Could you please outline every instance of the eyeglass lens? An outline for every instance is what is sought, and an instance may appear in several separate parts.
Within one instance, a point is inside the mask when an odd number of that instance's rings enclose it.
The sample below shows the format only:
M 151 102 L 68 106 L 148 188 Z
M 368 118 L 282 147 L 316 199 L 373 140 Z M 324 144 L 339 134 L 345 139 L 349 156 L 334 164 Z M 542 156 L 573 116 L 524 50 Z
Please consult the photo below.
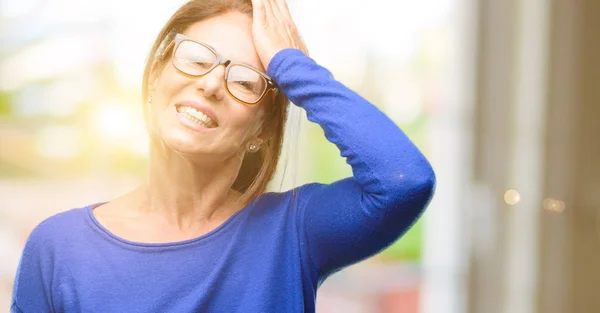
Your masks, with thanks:
M 248 103 L 255 103 L 262 97 L 267 88 L 267 82 L 264 77 L 254 70 L 246 66 L 233 64 L 229 69 L 226 79 L 226 83 L 229 93 L 239 100 Z M 175 52 L 174 59 L 174 66 L 181 71 L 192 76 L 200 76 L 206 74 L 218 61 L 217 56 L 208 48 L 201 44 L 189 40 L 185 40 L 180 43 Z

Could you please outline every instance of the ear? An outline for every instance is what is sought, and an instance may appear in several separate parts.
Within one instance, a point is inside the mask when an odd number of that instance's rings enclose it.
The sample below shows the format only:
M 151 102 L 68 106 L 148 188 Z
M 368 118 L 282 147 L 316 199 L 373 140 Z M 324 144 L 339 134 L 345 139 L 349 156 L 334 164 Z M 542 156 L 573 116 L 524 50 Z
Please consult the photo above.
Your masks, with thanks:
M 244 149 L 250 152 L 255 152 L 259 150 L 263 145 L 266 140 L 259 134 L 257 135 L 256 135 L 249 137 L 244 145 L 245 145 L 245 148 Z M 251 146 L 255 146 L 257 149 L 254 151 L 249 150 L 250 145 Z
M 264 142 L 262 139 L 258 138 L 253 138 L 249 140 L 244 149 L 246 151 L 252 153 L 258 152 L 262 147 Z
M 256 152 L 261 149 L 263 145 L 268 139 L 268 133 L 263 125 L 264 121 L 264 110 L 260 110 L 257 114 L 251 126 L 251 129 L 247 138 L 244 144 L 244 150 L 248 152 Z M 256 150 L 250 150 L 253 145 Z
M 150 71 L 148 79 L 148 86 L 147 84 L 148 91 L 148 95 L 152 95 L 156 89 L 157 84 L 160 70 L 160 62 L 156 60 L 155 60 L 152 65 Z

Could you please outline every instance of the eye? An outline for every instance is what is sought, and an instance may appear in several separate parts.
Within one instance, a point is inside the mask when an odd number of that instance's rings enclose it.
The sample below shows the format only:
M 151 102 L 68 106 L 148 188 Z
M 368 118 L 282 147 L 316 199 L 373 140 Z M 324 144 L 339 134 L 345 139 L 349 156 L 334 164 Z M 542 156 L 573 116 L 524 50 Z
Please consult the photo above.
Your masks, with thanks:
M 211 62 L 204 62 L 200 61 L 196 61 L 192 63 L 195 63 L 193 64 L 199 67 L 205 68 L 209 68 L 211 67 L 213 63 Z
M 253 83 L 246 81 L 237 81 L 234 83 L 238 84 L 243 87 L 249 90 L 255 89 L 253 88 Z

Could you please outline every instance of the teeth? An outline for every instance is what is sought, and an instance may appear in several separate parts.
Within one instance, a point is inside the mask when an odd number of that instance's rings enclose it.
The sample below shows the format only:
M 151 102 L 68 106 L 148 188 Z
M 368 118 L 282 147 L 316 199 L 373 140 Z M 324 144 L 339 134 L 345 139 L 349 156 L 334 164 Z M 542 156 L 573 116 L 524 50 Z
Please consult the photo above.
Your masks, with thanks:
M 212 119 L 205 114 L 199 111 L 192 107 L 186 106 L 178 106 L 176 110 L 180 113 L 186 113 L 188 116 L 190 118 L 196 122 L 208 127 L 214 127 L 216 126 Z

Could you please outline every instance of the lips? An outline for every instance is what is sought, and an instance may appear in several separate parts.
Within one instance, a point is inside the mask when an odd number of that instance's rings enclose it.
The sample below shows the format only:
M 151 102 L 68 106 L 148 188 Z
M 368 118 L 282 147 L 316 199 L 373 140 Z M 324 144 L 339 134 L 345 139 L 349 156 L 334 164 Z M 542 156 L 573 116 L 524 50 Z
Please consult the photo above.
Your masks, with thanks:
M 193 101 L 182 101 L 175 104 L 177 110 L 179 106 L 185 106 L 190 107 L 203 114 L 204 114 L 211 119 L 213 123 L 217 126 L 219 125 L 219 122 L 216 115 L 212 109 L 209 106 L 201 104 L 201 103 Z

